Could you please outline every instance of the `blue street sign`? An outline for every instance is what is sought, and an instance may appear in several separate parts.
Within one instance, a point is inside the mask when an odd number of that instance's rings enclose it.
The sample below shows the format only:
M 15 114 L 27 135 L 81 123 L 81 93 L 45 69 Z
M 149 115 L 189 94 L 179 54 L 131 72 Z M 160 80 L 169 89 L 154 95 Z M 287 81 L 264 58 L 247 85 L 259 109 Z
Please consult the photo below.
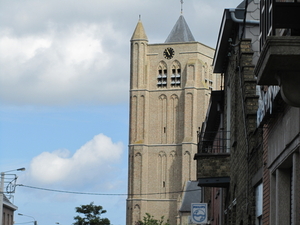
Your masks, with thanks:
M 191 217 L 192 223 L 197 224 L 203 224 L 207 223 L 207 203 L 192 203 L 191 206 Z

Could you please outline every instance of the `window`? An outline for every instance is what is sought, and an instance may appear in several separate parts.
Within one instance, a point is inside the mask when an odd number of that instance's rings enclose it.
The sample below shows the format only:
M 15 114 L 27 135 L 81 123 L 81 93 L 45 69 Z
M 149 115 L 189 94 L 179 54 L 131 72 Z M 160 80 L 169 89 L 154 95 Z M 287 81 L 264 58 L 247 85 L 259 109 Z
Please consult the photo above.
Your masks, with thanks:
M 165 63 L 164 62 L 160 62 L 159 66 L 158 67 L 157 85 L 157 87 L 161 88 L 166 87 L 167 87 L 167 68 Z
M 228 81 L 226 96 L 226 114 L 226 130 L 229 132 L 226 132 L 226 152 L 229 153 L 231 148 L 231 138 L 230 134 L 231 128 L 231 89 L 230 84 Z
M 171 84 L 171 87 L 180 87 L 181 85 L 181 72 L 180 65 L 178 61 L 175 61 L 172 66 Z
M 209 80 L 209 89 L 212 90 L 213 90 L 213 81 L 211 80 Z
M 261 183 L 256 187 L 255 191 L 255 195 L 256 209 L 255 213 L 256 217 L 256 225 L 262 225 L 262 220 L 263 204 L 263 184 Z

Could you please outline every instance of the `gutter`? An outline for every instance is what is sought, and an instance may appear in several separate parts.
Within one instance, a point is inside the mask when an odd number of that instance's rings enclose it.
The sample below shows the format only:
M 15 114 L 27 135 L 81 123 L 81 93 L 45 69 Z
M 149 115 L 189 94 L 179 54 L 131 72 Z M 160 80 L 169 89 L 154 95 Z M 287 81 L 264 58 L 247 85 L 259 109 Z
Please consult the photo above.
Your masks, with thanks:
M 232 20 L 237 23 L 244 23 L 244 21 L 245 20 L 241 19 L 236 18 L 235 11 L 237 9 L 229 9 L 229 10 L 231 17 Z M 259 25 L 260 23 L 259 21 L 253 20 L 246 20 L 245 23 L 248 24 L 255 24 Z

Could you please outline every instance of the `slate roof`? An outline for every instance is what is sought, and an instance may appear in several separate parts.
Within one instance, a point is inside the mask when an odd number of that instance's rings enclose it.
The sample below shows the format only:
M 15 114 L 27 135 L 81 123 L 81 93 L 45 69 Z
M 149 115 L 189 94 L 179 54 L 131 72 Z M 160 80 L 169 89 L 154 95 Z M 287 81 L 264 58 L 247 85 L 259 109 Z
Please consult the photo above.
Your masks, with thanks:
M 245 0 L 244 0 L 235 8 L 243 8 L 244 10 L 245 6 Z M 250 3 L 254 0 L 249 0 L 248 3 L 249 6 L 249 2 Z
M 171 32 L 167 38 L 165 42 L 165 43 L 176 42 L 194 42 L 195 40 L 183 16 L 184 15 L 180 15 L 180 16 L 176 23 Z
M 19 208 L 12 203 L 10 201 L 5 194 L 4 196 L 3 194 L 3 205 L 8 208 L 14 211 L 18 209 Z
M 198 185 L 198 181 L 188 181 L 186 184 L 184 195 L 182 201 L 182 203 L 179 210 L 181 212 L 190 212 L 191 210 L 191 203 L 200 203 L 201 197 L 201 189 Z

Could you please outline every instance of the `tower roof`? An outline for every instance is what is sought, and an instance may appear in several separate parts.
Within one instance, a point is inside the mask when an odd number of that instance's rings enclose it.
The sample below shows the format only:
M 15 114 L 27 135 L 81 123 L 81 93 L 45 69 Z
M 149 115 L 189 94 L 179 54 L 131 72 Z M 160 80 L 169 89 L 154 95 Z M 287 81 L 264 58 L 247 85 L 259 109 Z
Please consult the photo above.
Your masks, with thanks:
M 137 24 L 134 32 L 132 36 L 131 41 L 136 40 L 143 40 L 148 41 L 147 35 L 146 34 L 142 23 L 140 19 Z
M 184 15 L 180 15 L 180 16 L 176 23 L 171 32 L 167 38 L 165 42 L 165 43 L 176 42 L 194 42 L 195 40 L 183 16 Z

